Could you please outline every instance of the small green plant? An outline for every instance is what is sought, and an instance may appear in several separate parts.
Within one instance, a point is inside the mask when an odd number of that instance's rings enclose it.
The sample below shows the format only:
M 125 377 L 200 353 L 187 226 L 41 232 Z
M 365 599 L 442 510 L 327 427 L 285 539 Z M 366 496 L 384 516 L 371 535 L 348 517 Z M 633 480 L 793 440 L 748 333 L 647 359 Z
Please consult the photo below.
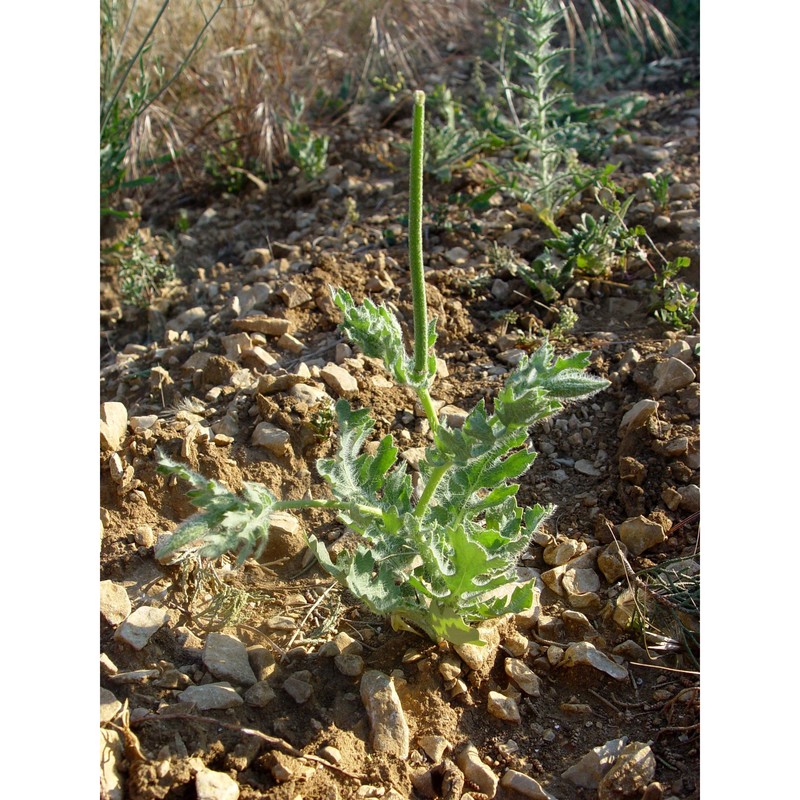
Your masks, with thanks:
M 692 331 L 698 323 L 695 311 L 699 296 L 698 291 L 678 277 L 679 272 L 690 265 L 690 259 L 686 257 L 679 257 L 667 262 L 657 271 L 652 291 L 650 307 L 656 317 L 666 324 L 678 329 Z
M 564 339 L 567 333 L 574 329 L 579 319 L 578 315 L 570 305 L 563 305 L 559 311 L 559 319 L 552 326 L 550 332 L 550 339 L 556 341 Z
M 569 142 L 576 134 L 571 129 L 579 125 L 560 113 L 569 96 L 560 82 L 566 50 L 553 45 L 558 33 L 557 22 L 563 16 L 549 0 L 524 0 L 509 3 L 509 13 L 501 22 L 502 34 L 499 52 L 500 62 L 499 73 L 508 110 L 509 122 L 504 126 L 508 143 L 518 153 L 511 166 L 497 165 L 493 167 L 498 180 L 498 186 L 532 207 L 533 211 L 551 230 L 565 205 L 596 179 L 596 172 L 581 165 Z
M 647 185 L 651 197 L 660 210 L 664 210 L 668 208 L 669 202 L 669 188 L 671 177 L 671 173 L 667 172 L 663 172 L 647 179 Z
M 599 204 L 607 213 L 595 219 L 591 214 L 583 213 L 578 224 L 567 234 L 555 226 L 556 237 L 545 241 L 545 247 L 541 255 L 534 260 L 529 267 L 520 267 L 519 274 L 530 286 L 540 292 L 546 301 L 551 302 L 559 297 L 561 291 L 570 285 L 576 272 L 591 277 L 607 277 L 615 266 L 625 267 L 626 260 L 631 253 L 643 259 L 645 255 L 638 238 L 646 233 L 641 226 L 629 227 L 623 220 L 634 198 L 630 196 L 623 202 L 618 198 L 619 188 L 612 182 L 605 178 L 602 189 L 596 190 L 595 196 Z
M 131 306 L 146 308 L 158 294 L 162 287 L 168 282 L 176 278 L 173 264 L 163 264 L 150 252 L 145 247 L 139 231 L 134 231 L 122 242 L 119 251 L 119 270 L 118 275 L 120 292 L 124 303 Z
M 308 125 L 301 121 L 305 106 L 304 101 L 301 97 L 293 96 L 291 101 L 292 109 L 292 118 L 286 126 L 288 137 L 288 151 L 292 160 L 301 170 L 308 179 L 315 179 L 326 169 L 329 140 L 327 135 L 318 136 L 312 132 Z
M 207 558 L 238 549 L 240 561 L 262 550 L 268 536 L 270 515 L 278 509 L 329 508 L 358 536 L 354 550 L 342 550 L 334 561 L 316 535 L 309 535 L 308 544 L 322 566 L 373 612 L 390 618 L 395 628 L 424 632 L 435 642 L 482 643 L 472 623 L 528 609 L 533 601 L 533 583 L 516 583 L 516 564 L 536 529 L 551 510 L 538 504 L 524 510 L 516 503 L 517 479 L 531 466 L 537 454 L 526 446 L 530 426 L 560 410 L 566 402 L 595 393 L 609 383 L 586 373 L 590 353 L 558 358 L 547 342 L 529 357 L 523 357 L 498 394 L 490 413 L 482 399 L 457 429 L 438 419 L 430 392 L 436 373 L 436 321 L 428 319 L 422 255 L 422 191 L 425 93 L 414 93 L 409 212 L 409 253 L 413 306 L 413 354 L 407 354 L 399 321 L 389 307 L 366 300 L 359 306 L 345 289 L 335 289 L 332 298 L 343 314 L 342 330 L 369 357 L 379 358 L 398 384 L 413 389 L 430 424 L 433 439 L 419 465 L 421 479 L 416 490 L 390 434 L 381 439 L 373 453 L 361 450 L 375 427 L 368 408 L 355 410 L 343 399 L 335 403 L 339 448 L 333 457 L 320 459 L 316 467 L 332 491 L 333 499 L 278 500 L 263 487 L 245 483 L 242 498 L 163 457 L 159 469 L 192 482 L 191 501 L 206 510 L 182 524 L 160 556 L 188 545 Z

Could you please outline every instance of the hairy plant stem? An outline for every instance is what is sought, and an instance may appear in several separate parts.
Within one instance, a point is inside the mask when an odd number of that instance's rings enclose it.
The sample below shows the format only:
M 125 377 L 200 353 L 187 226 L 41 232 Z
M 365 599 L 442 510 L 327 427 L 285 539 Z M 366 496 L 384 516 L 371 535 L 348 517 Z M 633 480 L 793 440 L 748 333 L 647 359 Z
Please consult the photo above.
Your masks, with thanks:
M 414 512 L 414 516 L 419 519 L 424 515 L 437 488 L 442 479 L 452 464 L 445 464 L 434 468 L 416 505 Z
M 430 376 L 428 370 L 428 323 L 423 261 L 422 236 L 423 169 L 424 151 L 424 113 L 425 93 L 418 90 L 414 92 L 414 103 L 411 146 L 409 200 L 409 254 L 413 307 L 414 335 L 414 376 L 417 381 L 426 381 Z M 421 392 L 419 400 L 425 405 Z

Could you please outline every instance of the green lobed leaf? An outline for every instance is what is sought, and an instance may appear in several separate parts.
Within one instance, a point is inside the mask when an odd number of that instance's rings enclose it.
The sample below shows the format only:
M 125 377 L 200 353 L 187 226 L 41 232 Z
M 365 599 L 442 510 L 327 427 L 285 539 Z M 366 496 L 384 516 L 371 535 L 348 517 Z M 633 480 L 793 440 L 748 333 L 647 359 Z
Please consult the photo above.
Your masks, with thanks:
M 214 559 L 227 552 L 237 552 L 239 564 L 252 555 L 258 557 L 268 542 L 270 522 L 276 500 L 269 490 L 259 484 L 245 483 L 241 498 L 223 486 L 208 480 L 160 453 L 158 471 L 163 474 L 176 476 L 191 483 L 195 487 L 187 494 L 196 507 L 203 509 L 182 523 L 175 531 L 167 543 L 161 546 L 156 553 L 157 558 L 163 558 L 170 554 L 189 548 L 199 556 Z

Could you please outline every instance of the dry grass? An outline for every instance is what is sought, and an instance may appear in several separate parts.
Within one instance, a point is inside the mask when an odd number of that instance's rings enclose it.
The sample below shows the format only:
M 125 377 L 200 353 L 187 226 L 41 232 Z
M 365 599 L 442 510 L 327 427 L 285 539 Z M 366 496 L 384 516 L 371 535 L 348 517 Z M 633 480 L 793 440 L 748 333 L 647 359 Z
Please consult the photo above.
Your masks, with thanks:
M 395 80 L 400 74 L 412 86 L 442 57 L 447 45 L 461 46 L 481 28 L 480 0 L 450 0 L 431 3 L 421 0 L 242 0 L 225 2 L 185 71 L 137 121 L 131 136 L 128 169 L 130 177 L 159 168 L 154 159 L 169 152 L 185 187 L 207 179 L 209 153 L 217 159 L 217 168 L 224 169 L 219 153 L 233 165 L 269 176 L 287 153 L 285 122 L 292 117 L 292 98 L 301 99 L 317 118 L 306 120 L 312 127 L 331 124 L 347 104 L 365 97 L 372 76 L 379 75 Z M 145 63 L 161 65 L 166 79 L 175 73 L 217 5 L 219 0 L 172 0 L 159 22 Z M 163 0 L 135 0 L 121 3 L 120 27 L 132 12 L 122 51 L 130 58 L 163 4 Z

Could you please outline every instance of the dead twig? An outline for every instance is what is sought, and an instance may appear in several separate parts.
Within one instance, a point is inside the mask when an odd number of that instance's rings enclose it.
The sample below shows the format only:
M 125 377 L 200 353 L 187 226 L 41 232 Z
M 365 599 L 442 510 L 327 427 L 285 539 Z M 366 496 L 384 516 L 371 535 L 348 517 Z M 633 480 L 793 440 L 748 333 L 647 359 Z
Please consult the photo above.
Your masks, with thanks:
M 589 693 L 593 695 L 597 699 L 616 714 L 621 715 L 624 713 L 612 703 L 597 692 L 592 689 L 588 689 Z
M 654 742 L 658 741 L 659 737 L 663 734 L 677 732 L 684 732 L 696 730 L 700 728 L 700 721 L 691 725 L 685 726 L 668 726 L 657 731 L 653 738 Z

